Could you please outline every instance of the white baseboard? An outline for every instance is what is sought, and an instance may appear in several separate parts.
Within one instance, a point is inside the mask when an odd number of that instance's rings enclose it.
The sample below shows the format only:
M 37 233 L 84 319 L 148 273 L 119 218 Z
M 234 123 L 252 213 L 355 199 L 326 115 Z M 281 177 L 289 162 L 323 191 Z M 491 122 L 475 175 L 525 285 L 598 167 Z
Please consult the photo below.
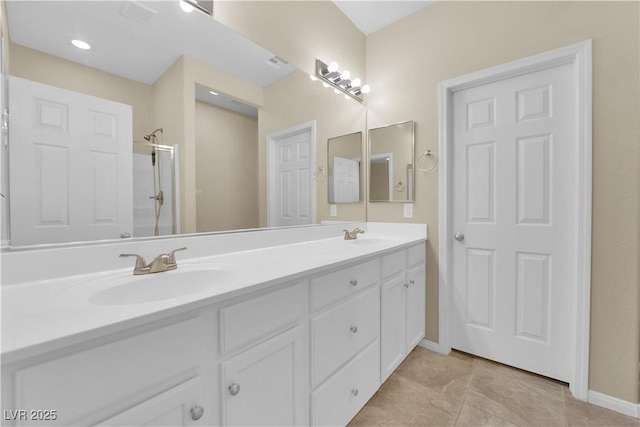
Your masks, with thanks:
M 418 344 L 418 346 L 422 347 L 435 352 L 439 352 L 439 344 L 425 339 L 422 339 Z
M 610 396 L 591 390 L 588 391 L 588 402 L 595 405 L 602 407 L 636 418 L 640 418 L 640 404 L 630 402 Z

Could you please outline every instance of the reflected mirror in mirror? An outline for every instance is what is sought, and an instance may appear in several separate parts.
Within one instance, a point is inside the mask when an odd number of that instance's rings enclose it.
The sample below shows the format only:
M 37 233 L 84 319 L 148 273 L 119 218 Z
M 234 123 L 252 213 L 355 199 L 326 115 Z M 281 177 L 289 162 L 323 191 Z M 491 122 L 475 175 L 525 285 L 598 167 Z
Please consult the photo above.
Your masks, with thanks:
M 414 196 L 414 121 L 409 121 L 369 130 L 369 202 L 413 202 Z
M 5 185 L 20 182 L 14 175 L 29 169 L 13 156 L 2 167 L 12 176 L 3 178 L 2 187 L 8 204 L 3 204 L 3 246 L 31 245 L 155 235 L 155 207 L 161 191 L 151 189 L 153 182 L 135 189 L 135 162 L 151 169 L 151 154 L 136 149 L 138 142 L 174 148 L 173 160 L 165 159 L 166 153 L 158 146 L 155 157 L 161 166 L 162 193 L 164 200 L 159 217 L 158 235 L 264 227 L 265 198 L 256 192 L 261 179 L 255 175 L 261 164 L 260 152 L 264 147 L 218 155 L 208 153 L 202 144 L 202 121 L 184 122 L 200 110 L 197 90 L 221 88 L 198 86 L 197 76 L 211 76 L 210 69 L 230 75 L 235 86 L 230 93 L 245 93 L 243 84 L 253 85 L 247 104 L 257 105 L 258 94 L 301 72 L 293 65 L 280 61 L 274 66 L 274 55 L 201 12 L 184 13 L 177 1 L 24 1 L 10 0 L 6 2 L 9 38 L 10 80 L 22 79 L 42 85 L 46 95 L 38 106 L 39 127 L 25 131 L 54 138 L 29 147 L 27 155 L 31 160 L 31 201 L 13 203 L 12 196 L 21 192 Z M 75 119 L 68 101 L 58 91 L 67 91 L 71 100 L 83 99 L 88 111 L 98 112 L 87 120 L 77 119 L 82 123 L 91 123 L 94 142 L 87 148 L 86 159 L 78 161 L 78 172 L 72 172 L 65 153 L 74 139 L 65 134 Z M 289 118 L 282 106 L 287 105 L 297 112 L 298 93 L 287 92 L 278 103 L 270 107 L 266 128 L 271 131 L 274 123 L 300 122 L 297 117 Z M 318 120 L 318 133 L 343 113 L 342 104 L 337 98 L 330 106 L 323 105 L 323 115 Z M 86 186 L 84 199 L 92 206 L 78 208 L 71 198 L 76 180 Z M 78 233 L 69 234 L 64 231 L 79 215 L 88 214 L 90 224 Z M 16 230 L 17 218 L 28 218 L 29 237 L 23 240 Z M 222 192 L 247 195 L 228 206 L 219 197 Z M 9 145 L 13 147 L 29 138 L 20 136 L 13 121 Z M 206 177 L 200 168 L 228 170 L 226 176 Z M 69 43 L 74 38 L 84 38 L 92 47 L 83 51 Z M 309 96 L 303 99 L 311 118 L 320 114 L 313 111 L 316 99 Z M 145 205 L 137 215 L 133 195 L 139 193 Z M 19 102 L 24 91 L 12 89 L 10 103 Z M 90 103 L 96 100 L 107 101 L 107 107 L 96 109 Z M 36 153 L 46 161 L 43 168 L 35 164 Z M 192 138 L 185 138 L 187 126 L 194 126 Z M 331 134 L 347 133 L 353 129 L 332 129 Z M 196 112 L 191 112 L 191 96 L 196 98 Z M 31 112 L 24 115 L 12 114 L 12 119 L 31 117 Z M 170 180 L 168 173 L 167 165 L 173 167 L 174 175 Z M 146 223 L 135 225 L 138 217 L 146 218 Z M 189 94 L 187 83 L 197 85 Z M 30 203 L 31 211 L 19 211 Z M 152 181 L 154 175 L 146 171 L 146 176 Z M 7 206 L 13 219 L 9 224 Z M 259 129 L 263 122 L 254 119 Z M 172 210 L 173 218 L 164 218 Z M 225 40 L 211 44 L 210 40 Z
M 361 201 L 361 195 L 362 169 L 361 165 L 362 157 L 362 131 L 350 134 L 328 139 L 328 199 L 329 203 L 357 203 Z

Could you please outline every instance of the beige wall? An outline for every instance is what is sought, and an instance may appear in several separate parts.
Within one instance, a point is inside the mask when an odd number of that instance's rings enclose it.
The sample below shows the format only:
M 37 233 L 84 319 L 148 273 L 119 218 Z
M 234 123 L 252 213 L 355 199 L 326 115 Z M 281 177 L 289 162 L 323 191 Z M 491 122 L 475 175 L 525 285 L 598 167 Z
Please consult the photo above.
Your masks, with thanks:
M 200 102 L 196 102 L 195 115 L 196 155 L 196 216 L 197 232 L 202 232 L 254 228 L 258 226 L 258 163 L 258 119 Z
M 351 71 L 354 78 L 359 77 L 365 81 L 365 37 L 341 11 L 330 1 L 254 1 L 216 0 L 215 5 L 214 18 L 270 51 L 280 56 L 308 74 L 315 74 L 315 60 L 336 61 L 340 64 L 342 70 L 347 69 Z
M 105 72 L 19 45 L 10 42 L 9 53 L 11 57 L 11 64 L 8 74 L 53 86 L 130 105 L 133 109 L 133 139 L 142 141 L 143 136 L 152 131 L 152 86 Z
M 181 57 L 153 84 L 152 120 L 153 118 L 152 129 L 163 128 L 161 141 L 166 144 L 178 146 L 179 155 L 180 197 L 180 208 L 181 214 L 180 218 L 181 232 L 186 233 L 194 231 L 190 229 L 189 217 L 184 213 L 190 211 L 195 212 L 195 200 L 189 199 L 187 189 L 191 186 L 195 187 L 195 178 L 184 172 L 195 168 L 188 162 L 187 147 L 184 138 L 185 129 L 184 112 L 184 92 L 183 88 L 184 74 L 184 61 Z
M 356 101 L 334 93 L 333 89 L 323 87 L 320 81 L 312 81 L 306 73 L 299 71 L 265 88 L 264 95 L 264 108 L 259 111 L 259 175 L 260 183 L 259 194 L 260 226 L 267 226 L 266 184 L 267 170 L 266 166 L 267 140 L 268 134 L 316 119 L 316 164 L 327 167 L 327 139 L 365 130 L 366 111 L 363 105 Z M 317 221 L 328 220 L 366 220 L 365 203 L 338 204 L 338 217 L 331 217 L 328 201 L 327 180 L 326 176 L 316 182 L 316 203 Z
M 429 149 L 438 151 L 438 82 L 513 60 L 588 39 L 593 39 L 593 145 L 593 226 L 591 314 L 590 389 L 632 402 L 638 402 L 639 316 L 639 229 L 639 121 L 640 113 L 639 72 L 639 2 L 439 2 L 367 37 L 367 79 L 373 90 L 367 100 L 369 128 L 410 119 L 416 120 L 416 153 Z M 415 221 L 430 224 L 427 254 L 427 339 L 438 340 L 438 174 L 416 174 Z M 391 204 L 369 204 L 368 221 L 402 221 L 402 206 Z

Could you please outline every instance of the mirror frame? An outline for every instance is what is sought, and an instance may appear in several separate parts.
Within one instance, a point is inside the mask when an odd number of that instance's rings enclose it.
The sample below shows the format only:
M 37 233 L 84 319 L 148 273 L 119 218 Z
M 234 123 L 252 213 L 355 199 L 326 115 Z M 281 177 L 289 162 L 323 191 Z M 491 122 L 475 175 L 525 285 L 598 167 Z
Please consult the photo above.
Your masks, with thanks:
M 369 203 L 415 203 L 415 158 L 416 160 L 415 151 L 415 120 L 408 120 L 400 122 L 394 123 L 387 125 L 369 129 L 368 131 L 367 158 L 367 198 Z M 406 183 L 406 185 L 411 185 L 410 192 L 410 199 L 398 200 L 371 200 L 371 161 L 372 149 L 371 151 L 372 138 L 371 133 L 375 130 L 390 128 L 391 127 L 411 123 L 411 165 L 413 165 L 411 173 L 411 183 Z

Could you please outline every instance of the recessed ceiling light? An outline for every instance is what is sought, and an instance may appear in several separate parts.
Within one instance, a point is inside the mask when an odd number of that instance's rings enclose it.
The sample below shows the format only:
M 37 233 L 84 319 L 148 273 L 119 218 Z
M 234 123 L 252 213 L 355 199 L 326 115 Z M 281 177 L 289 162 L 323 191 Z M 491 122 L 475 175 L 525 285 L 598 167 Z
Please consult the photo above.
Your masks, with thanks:
M 194 7 L 185 0 L 181 0 L 180 2 L 180 6 L 184 12 L 190 13 L 191 12 L 194 10 Z
M 219 94 L 213 91 L 209 91 L 209 93 L 216 96 L 219 95 Z
M 87 50 L 91 49 L 91 47 L 88 43 L 81 40 L 75 39 L 70 42 L 74 45 L 74 46 L 80 49 Z

